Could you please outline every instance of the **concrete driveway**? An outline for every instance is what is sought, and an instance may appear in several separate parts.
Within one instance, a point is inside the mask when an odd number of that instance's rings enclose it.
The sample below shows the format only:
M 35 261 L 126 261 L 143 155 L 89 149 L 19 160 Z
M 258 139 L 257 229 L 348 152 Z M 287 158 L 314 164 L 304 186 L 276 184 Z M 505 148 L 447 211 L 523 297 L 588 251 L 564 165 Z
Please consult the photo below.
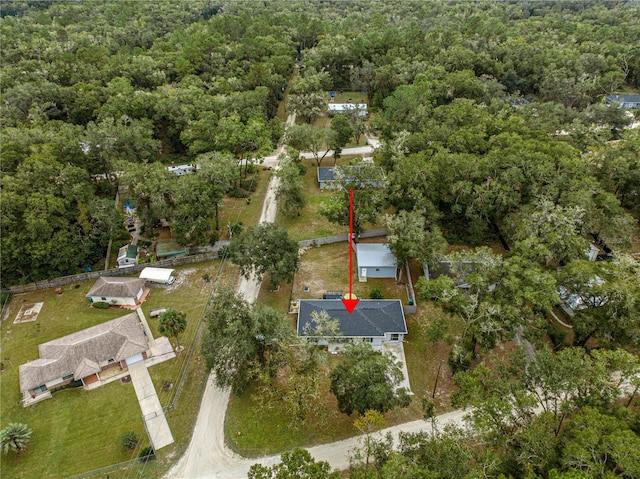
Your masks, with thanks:
M 173 437 L 160 402 L 144 361 L 140 361 L 127 366 L 138 399 L 147 431 L 154 450 L 160 449 L 174 442 Z

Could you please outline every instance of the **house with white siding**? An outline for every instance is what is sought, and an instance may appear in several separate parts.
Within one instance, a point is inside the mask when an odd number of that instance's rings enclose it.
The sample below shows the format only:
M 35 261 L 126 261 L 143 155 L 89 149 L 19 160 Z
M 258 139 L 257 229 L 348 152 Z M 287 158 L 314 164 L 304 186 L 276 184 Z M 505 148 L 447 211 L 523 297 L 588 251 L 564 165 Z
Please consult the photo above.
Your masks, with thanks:
M 328 300 L 300 299 L 299 303 L 297 327 L 298 336 L 312 342 L 323 345 L 351 342 L 367 342 L 375 349 L 380 350 L 385 343 L 402 343 L 407 332 L 407 327 L 404 312 L 400 300 L 360 300 L 350 315 L 341 300 L 337 299 Z M 338 321 L 338 335 L 331 337 L 316 334 L 316 325 L 314 316 L 325 311 L 331 319 Z

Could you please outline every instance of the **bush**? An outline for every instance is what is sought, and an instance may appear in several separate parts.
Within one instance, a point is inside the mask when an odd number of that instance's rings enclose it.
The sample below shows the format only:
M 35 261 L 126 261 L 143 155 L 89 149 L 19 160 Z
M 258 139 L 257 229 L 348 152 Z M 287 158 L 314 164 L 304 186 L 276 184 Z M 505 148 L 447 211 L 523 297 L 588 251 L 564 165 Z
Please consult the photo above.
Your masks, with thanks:
M 123 448 L 131 450 L 135 449 L 138 445 L 140 439 L 138 435 L 133 431 L 127 431 L 121 435 L 121 444 Z
M 91 305 L 95 308 L 100 309 L 107 309 L 109 308 L 109 304 L 105 302 L 95 302 Z
M 256 179 L 251 178 L 253 179 L 241 179 L 239 183 L 239 186 L 243 189 L 249 192 L 255 192 L 257 187 L 257 183 Z
M 383 299 L 383 297 L 382 293 L 379 288 L 375 288 L 370 291 L 369 296 L 370 299 Z
M 235 187 L 229 192 L 229 196 L 233 198 L 247 198 L 249 195 L 249 193 L 241 188 Z
M 138 456 L 142 463 L 143 462 L 144 462 L 155 459 L 155 452 L 152 446 L 147 446 L 141 450 L 139 456 Z
M 237 235 L 241 233 L 242 233 L 243 229 L 242 221 L 238 223 L 233 225 L 231 225 L 231 231 L 232 235 Z

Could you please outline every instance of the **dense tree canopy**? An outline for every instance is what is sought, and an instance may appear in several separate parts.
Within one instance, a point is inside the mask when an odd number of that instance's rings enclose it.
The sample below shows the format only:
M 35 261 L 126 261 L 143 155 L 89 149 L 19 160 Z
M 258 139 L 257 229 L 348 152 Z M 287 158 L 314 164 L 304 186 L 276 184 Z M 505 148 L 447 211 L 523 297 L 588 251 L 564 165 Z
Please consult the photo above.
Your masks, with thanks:
M 207 365 L 215 374 L 216 384 L 224 388 L 230 387 L 237 394 L 241 394 L 253 380 L 263 375 L 276 375 L 281 358 L 281 352 L 289 348 L 292 332 L 279 311 L 260 305 L 250 306 L 243 297 L 225 289 L 220 289 L 213 299 L 211 309 L 206 313 L 207 327 L 202 340 L 201 350 Z
M 400 386 L 403 376 L 402 371 L 392 358 L 375 351 L 366 343 L 346 346 L 344 361 L 337 365 L 331 372 L 331 392 L 337 397 L 339 410 L 348 415 L 355 411 L 363 414 L 368 410 L 374 410 L 383 413 L 395 407 L 406 407 L 410 401 L 407 390 Z

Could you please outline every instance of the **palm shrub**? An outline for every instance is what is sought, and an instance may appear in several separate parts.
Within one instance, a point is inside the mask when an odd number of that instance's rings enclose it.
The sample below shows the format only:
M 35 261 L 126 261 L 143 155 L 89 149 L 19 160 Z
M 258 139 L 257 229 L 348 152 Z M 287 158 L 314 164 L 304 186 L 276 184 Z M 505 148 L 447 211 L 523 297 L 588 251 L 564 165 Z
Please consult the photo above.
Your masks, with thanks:
M 0 431 L 0 444 L 2 451 L 6 454 L 11 450 L 19 454 L 26 450 L 32 431 L 27 425 L 19 423 L 10 423 L 9 425 Z
M 139 436 L 133 431 L 127 431 L 121 435 L 121 444 L 123 448 L 132 450 L 136 448 L 139 442 Z

